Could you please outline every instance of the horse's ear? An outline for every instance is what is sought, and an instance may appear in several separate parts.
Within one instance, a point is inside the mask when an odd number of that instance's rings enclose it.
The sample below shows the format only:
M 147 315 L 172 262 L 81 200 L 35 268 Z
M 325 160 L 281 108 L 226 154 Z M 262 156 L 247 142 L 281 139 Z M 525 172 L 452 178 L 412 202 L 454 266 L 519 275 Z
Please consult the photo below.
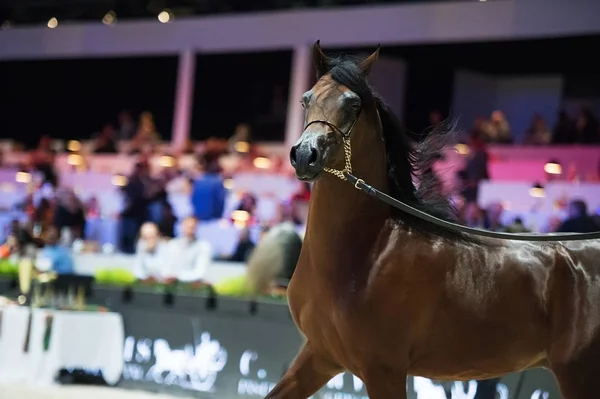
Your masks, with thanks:
M 368 57 L 360 63 L 360 67 L 364 75 L 367 76 L 370 72 L 372 67 L 378 58 L 380 47 L 380 45 L 378 45 L 376 50 Z
M 316 70 L 318 80 L 322 75 L 326 73 L 327 69 L 328 62 L 328 58 L 322 50 L 320 46 L 320 40 L 317 40 L 313 47 L 313 64 Z

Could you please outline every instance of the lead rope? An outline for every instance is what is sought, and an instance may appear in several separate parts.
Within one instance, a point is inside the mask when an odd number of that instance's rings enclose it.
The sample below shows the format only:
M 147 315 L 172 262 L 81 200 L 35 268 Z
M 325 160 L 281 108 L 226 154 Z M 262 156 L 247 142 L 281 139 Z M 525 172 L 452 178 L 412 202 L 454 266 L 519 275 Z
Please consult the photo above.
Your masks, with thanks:
M 527 234 L 505 233 L 475 229 L 435 217 L 400 201 L 380 191 L 369 185 L 362 179 L 358 178 L 352 174 L 350 134 L 352 130 L 353 125 L 347 135 L 342 135 L 345 163 L 344 170 L 325 167 L 325 171 L 337 177 L 343 181 L 347 181 L 357 189 L 384 202 L 393 207 L 424 220 L 452 231 L 471 234 L 485 237 L 502 239 L 540 242 L 575 241 L 590 239 L 600 239 L 600 232 L 588 233 L 572 233 L 537 235 L 533 234 Z

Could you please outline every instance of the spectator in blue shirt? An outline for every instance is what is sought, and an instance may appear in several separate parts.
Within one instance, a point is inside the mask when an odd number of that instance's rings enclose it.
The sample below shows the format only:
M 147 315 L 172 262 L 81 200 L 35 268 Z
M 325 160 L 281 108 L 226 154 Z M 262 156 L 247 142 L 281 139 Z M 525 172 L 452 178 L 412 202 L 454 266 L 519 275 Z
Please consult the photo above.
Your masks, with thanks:
M 69 249 L 59 243 L 59 235 L 56 228 L 50 228 L 47 234 L 46 244 L 40 253 L 38 262 L 48 263 L 46 264 L 59 275 L 74 274 L 74 263 Z
M 199 178 L 194 182 L 191 199 L 194 215 L 199 220 L 206 221 L 220 219 L 223 215 L 225 200 L 225 190 L 218 163 L 218 158 L 216 157 L 203 157 L 199 160 L 200 166 L 203 172 Z

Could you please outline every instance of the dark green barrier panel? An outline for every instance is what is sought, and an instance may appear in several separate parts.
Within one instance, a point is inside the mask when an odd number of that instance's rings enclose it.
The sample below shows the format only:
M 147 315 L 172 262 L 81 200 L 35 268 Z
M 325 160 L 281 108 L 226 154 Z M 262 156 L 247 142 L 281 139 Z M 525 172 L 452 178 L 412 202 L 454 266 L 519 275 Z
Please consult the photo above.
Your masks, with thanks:
M 147 306 L 147 299 L 138 304 L 134 293 L 132 302 L 119 304 L 112 309 L 123 314 L 126 336 L 124 356 L 126 365 L 121 386 L 152 391 L 212 399 L 263 398 L 276 382 L 293 359 L 302 342 L 285 304 L 260 301 L 254 304 L 246 300 L 235 298 L 218 298 L 216 309 L 206 310 L 206 297 L 176 295 L 172 306 L 158 305 L 153 308 Z M 498 399 L 560 399 L 552 374 L 544 370 L 535 370 L 520 374 L 513 374 L 502 379 L 498 386 Z M 438 382 L 422 378 L 408 378 L 409 399 L 447 399 L 446 392 L 453 392 L 453 399 L 473 399 L 477 388 L 476 381 L 462 383 Z M 336 377 L 312 399 L 367 399 L 366 391 L 361 381 L 346 373 Z M 163 294 L 156 294 L 158 299 L 150 302 L 161 302 Z

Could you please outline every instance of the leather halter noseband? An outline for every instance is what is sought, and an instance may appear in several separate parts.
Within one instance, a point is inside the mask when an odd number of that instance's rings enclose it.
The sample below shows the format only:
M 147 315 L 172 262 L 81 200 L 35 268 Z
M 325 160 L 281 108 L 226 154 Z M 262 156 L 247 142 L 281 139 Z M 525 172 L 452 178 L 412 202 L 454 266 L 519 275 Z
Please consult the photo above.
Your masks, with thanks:
M 547 242 L 570 241 L 574 241 L 594 239 L 600 239 L 600 232 L 584 233 L 565 233 L 559 234 L 551 233 L 543 235 L 538 235 L 534 233 L 526 234 L 506 233 L 482 230 L 465 226 L 438 218 L 411 206 L 380 191 L 368 184 L 363 180 L 353 175 L 351 161 L 351 151 L 350 136 L 360 116 L 360 112 L 349 128 L 345 133 L 335 125 L 327 121 L 321 120 L 314 120 L 305 125 L 304 130 L 313 124 L 319 123 L 328 126 L 342 137 L 344 149 L 345 166 L 343 170 L 334 169 L 325 167 L 325 171 L 341 179 L 350 183 L 357 189 L 364 192 L 393 207 L 411 215 L 438 226 L 457 233 L 465 233 L 492 238 L 525 241 Z

